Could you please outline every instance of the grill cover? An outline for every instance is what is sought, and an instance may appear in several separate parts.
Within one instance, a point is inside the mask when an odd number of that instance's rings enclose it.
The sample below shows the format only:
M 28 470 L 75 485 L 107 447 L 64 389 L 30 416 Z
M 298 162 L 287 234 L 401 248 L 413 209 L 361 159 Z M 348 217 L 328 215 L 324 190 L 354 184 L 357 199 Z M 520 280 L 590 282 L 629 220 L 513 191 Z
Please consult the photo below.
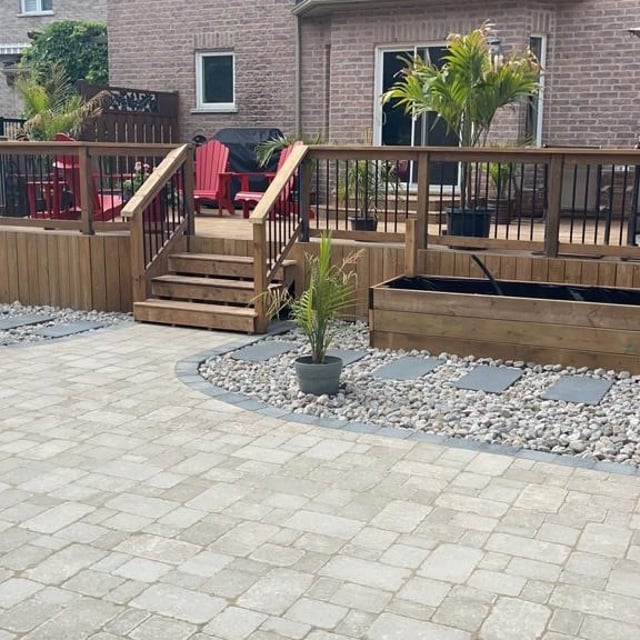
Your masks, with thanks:
M 260 142 L 284 136 L 282 131 L 276 128 L 226 128 L 217 131 L 212 137 L 225 145 L 230 149 L 229 164 L 232 171 L 243 172 L 253 172 L 276 171 L 279 154 L 274 154 L 266 167 L 261 167 L 256 157 L 255 148 Z M 250 190 L 264 191 L 268 184 L 267 180 L 257 177 L 250 180 Z M 240 187 L 239 180 L 233 179 L 232 195 L 236 194 Z

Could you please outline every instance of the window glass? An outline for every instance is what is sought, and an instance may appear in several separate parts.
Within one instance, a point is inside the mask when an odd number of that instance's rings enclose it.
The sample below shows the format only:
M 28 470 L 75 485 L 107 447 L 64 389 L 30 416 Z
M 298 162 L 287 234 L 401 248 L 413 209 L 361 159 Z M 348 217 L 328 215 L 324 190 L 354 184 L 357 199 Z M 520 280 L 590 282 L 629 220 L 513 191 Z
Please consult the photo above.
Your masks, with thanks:
M 221 110 L 235 109 L 235 101 L 234 54 L 230 52 L 204 52 L 197 54 L 196 59 L 197 107 L 203 109 Z
M 203 103 L 233 103 L 234 99 L 233 94 L 233 56 L 229 55 L 204 56 L 202 61 L 203 69 Z
M 24 13 L 36 13 L 44 11 L 49 11 L 53 10 L 53 0 L 22 0 L 22 9 Z

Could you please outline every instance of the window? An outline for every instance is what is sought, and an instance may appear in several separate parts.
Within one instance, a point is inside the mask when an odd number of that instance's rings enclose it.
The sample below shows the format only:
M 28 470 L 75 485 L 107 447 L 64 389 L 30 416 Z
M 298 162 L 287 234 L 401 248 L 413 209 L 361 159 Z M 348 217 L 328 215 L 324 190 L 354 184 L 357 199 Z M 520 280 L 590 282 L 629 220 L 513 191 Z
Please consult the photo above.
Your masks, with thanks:
M 527 107 L 525 131 L 525 138 L 533 144 L 540 147 L 542 143 L 543 92 L 544 86 L 544 69 L 546 62 L 546 36 L 542 35 L 532 35 L 529 40 L 529 48 L 540 64 L 542 69 L 539 82 L 540 86 L 540 91 L 535 95 L 530 96 L 527 102 Z
M 234 53 L 227 51 L 221 52 L 205 52 L 196 54 L 196 106 L 198 110 L 215 111 L 235 111 L 235 64 Z
M 53 12 L 53 0 L 21 0 L 21 8 L 23 14 L 28 14 L 49 12 Z

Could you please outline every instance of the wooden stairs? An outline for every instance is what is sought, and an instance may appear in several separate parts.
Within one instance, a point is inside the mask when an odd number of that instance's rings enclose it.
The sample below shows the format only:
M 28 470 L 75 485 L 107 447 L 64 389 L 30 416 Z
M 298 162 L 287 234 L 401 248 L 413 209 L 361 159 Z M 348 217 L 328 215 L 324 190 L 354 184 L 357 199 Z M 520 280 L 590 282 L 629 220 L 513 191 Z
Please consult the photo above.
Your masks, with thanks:
M 134 316 L 137 321 L 251 333 L 256 333 L 258 329 L 258 317 L 252 302 L 255 298 L 254 287 L 254 257 L 220 255 L 201 253 L 175 253 L 168 258 L 168 273 L 151 279 L 151 298 L 134 304 Z M 276 273 L 276 279 L 270 286 L 276 289 L 290 287 L 295 277 L 295 261 L 286 259 Z

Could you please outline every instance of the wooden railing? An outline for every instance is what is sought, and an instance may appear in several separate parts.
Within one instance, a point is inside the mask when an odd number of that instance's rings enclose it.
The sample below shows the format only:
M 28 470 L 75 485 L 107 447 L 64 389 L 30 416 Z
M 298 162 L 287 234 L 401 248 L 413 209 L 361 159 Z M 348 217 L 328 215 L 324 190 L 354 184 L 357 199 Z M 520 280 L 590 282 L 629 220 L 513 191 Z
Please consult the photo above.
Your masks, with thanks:
M 640 216 L 639 210 L 640 150 L 490 148 L 311 146 L 309 150 L 311 194 L 301 196 L 311 198 L 316 215 L 309 234 L 318 235 L 330 227 L 335 237 L 346 237 L 358 240 L 403 241 L 408 221 L 415 221 L 415 250 L 437 245 L 537 252 L 552 257 L 565 254 L 640 258 Z M 461 206 L 460 176 L 463 164 L 467 167 L 466 203 L 469 208 L 488 210 L 490 219 L 487 237 L 455 236 L 448 227 L 448 212 Z M 378 232 L 350 230 L 351 219 L 376 216 Z
M 258 316 L 258 332 L 265 331 L 268 323 L 264 294 L 273 280 L 276 272 L 302 232 L 308 228 L 309 220 L 309 167 L 303 165 L 308 150 L 307 146 L 300 144 L 295 146 L 279 171 L 256 206 L 250 217 L 253 228 L 255 306 Z
M 175 243 L 184 235 L 194 235 L 193 202 L 194 179 L 193 152 L 191 146 L 186 144 L 170 152 L 140 187 L 122 210 L 122 218 L 128 220 L 130 225 L 131 268 L 132 280 L 132 298 L 134 303 L 146 299 L 148 280 L 153 271 L 154 265 L 168 254 Z
M 136 167 L 140 166 L 145 178 L 177 145 L 90 143 L 73 141 L 57 142 L 9 142 L 0 142 L 0 226 L 38 227 L 49 229 L 75 230 L 88 235 L 98 231 L 123 231 L 129 229 L 129 223 L 121 218 L 120 213 L 126 200 L 132 196 L 138 184 Z

